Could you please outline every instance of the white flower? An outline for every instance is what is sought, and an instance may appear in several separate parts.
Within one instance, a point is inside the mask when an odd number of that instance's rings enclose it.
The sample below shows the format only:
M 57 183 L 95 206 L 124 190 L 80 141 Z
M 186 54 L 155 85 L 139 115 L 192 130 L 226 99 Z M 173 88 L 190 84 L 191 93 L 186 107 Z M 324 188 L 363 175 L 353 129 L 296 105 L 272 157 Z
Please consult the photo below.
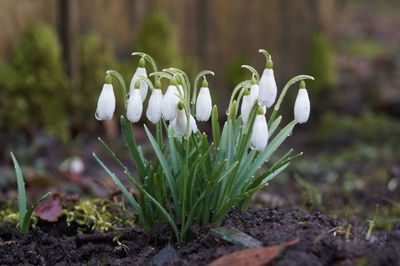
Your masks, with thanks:
M 252 100 L 251 94 L 247 91 L 246 91 L 242 99 L 241 112 L 241 117 L 244 125 L 246 125 L 248 121 L 248 119 L 250 115 L 251 109 L 254 103 L 253 98 Z
M 112 119 L 115 109 L 116 102 L 112 84 L 111 83 L 111 77 L 105 78 L 110 80 L 104 84 L 100 95 L 98 101 L 95 116 L 96 119 L 101 121 L 104 120 L 108 120 Z
M 192 133 L 196 133 L 198 132 L 198 128 L 194 117 L 191 115 L 190 116 L 190 125 L 191 131 Z
M 170 121 L 174 119 L 176 117 L 177 113 L 177 105 L 179 101 L 178 92 L 177 86 L 172 83 L 169 85 L 165 94 L 162 101 L 162 107 L 161 105 L 162 110 L 162 114 L 165 120 Z
M 130 85 L 130 90 L 129 94 L 132 94 L 134 89 L 135 89 L 135 85 L 138 80 L 140 75 L 147 77 L 147 73 L 145 67 L 145 62 L 144 58 L 141 58 L 139 61 L 139 65 L 134 74 L 131 80 Z M 142 102 L 144 101 L 147 95 L 148 89 L 148 84 L 143 80 L 141 80 L 140 83 L 140 89 Z
M 277 93 L 277 86 L 275 80 L 274 73 L 272 68 L 265 68 L 262 75 L 261 80 L 260 78 L 259 89 L 258 98 L 260 103 L 268 108 L 272 106 L 274 103 L 276 99 Z
M 308 93 L 305 87 L 305 83 L 302 81 L 300 84 L 300 88 L 298 92 L 294 107 L 294 114 L 295 120 L 299 123 L 304 123 L 308 121 L 310 113 L 310 99 L 309 101 Z
M 161 89 L 154 89 L 150 97 L 147 110 L 146 113 L 147 118 L 154 124 L 156 124 L 161 118 L 162 113 L 162 109 L 161 109 L 163 97 Z
M 211 97 L 206 79 L 204 79 L 196 102 L 196 117 L 198 121 L 208 121 L 210 117 L 212 110 L 212 102 Z
M 253 103 L 257 100 L 258 100 L 259 91 L 259 87 L 257 83 L 253 84 L 252 84 L 250 88 L 250 96 L 249 94 L 252 103 Z
M 253 128 L 251 139 L 251 144 L 253 148 L 259 151 L 263 151 L 266 147 L 268 142 L 269 135 L 268 132 L 268 128 L 266 120 L 262 107 L 260 106 L 258 110 L 258 114 L 257 114 Z
M 182 105 L 180 110 L 178 106 L 177 117 L 173 120 L 171 121 L 171 125 L 174 129 L 175 133 L 176 133 L 181 136 L 185 136 L 186 134 L 187 120 L 185 109 L 182 108 Z M 198 130 L 196 122 L 193 116 L 191 115 L 190 114 L 189 123 L 189 135 L 192 133 L 196 133 Z
M 136 88 L 135 88 L 132 93 L 129 97 L 127 105 L 127 116 L 128 120 L 134 123 L 139 121 L 141 117 L 143 108 L 143 104 L 141 98 L 141 94 L 140 89 Z

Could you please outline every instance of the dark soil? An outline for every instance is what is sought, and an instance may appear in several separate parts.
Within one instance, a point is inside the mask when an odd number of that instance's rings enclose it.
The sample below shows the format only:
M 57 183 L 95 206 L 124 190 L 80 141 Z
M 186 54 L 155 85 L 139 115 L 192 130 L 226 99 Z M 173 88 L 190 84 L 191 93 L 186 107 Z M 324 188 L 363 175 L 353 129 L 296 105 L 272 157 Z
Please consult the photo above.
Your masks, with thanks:
M 170 265 L 205 265 L 219 257 L 244 248 L 230 244 L 218 238 L 209 232 L 209 227 L 194 226 L 191 231 L 191 239 L 186 245 L 176 245 L 172 231 L 166 226 L 159 226 L 156 231 L 149 234 L 144 234 L 139 230 L 133 230 L 125 232 L 117 232 L 82 234 L 76 234 L 73 228 L 67 228 L 65 222 L 60 222 L 56 224 L 39 223 L 37 227 L 28 234 L 22 234 L 14 229 L 6 227 L 0 227 L 0 265 L 147 265 L 152 264 L 153 257 L 165 246 L 170 245 L 176 249 L 178 256 L 166 263 Z M 301 241 L 293 246 L 288 247 L 280 256 L 269 264 L 272 265 L 400 265 L 400 230 L 396 230 L 381 232 L 373 232 L 372 236 L 368 242 L 366 238 L 367 226 L 361 226 L 356 223 L 347 223 L 323 215 L 317 212 L 312 213 L 295 208 L 290 209 L 274 208 L 265 208 L 244 212 L 235 211 L 231 212 L 223 224 L 236 228 L 263 242 L 264 246 L 278 245 L 297 238 Z M 112 239 L 119 234 L 120 245 Z M 347 230 L 349 224 L 351 224 L 351 230 Z

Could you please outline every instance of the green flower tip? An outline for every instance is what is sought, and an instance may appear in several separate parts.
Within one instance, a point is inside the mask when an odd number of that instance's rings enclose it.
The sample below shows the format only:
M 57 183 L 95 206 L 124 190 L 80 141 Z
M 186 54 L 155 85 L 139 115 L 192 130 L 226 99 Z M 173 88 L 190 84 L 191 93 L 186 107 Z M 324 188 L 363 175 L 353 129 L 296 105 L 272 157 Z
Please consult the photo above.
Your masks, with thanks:
M 141 57 L 139 61 L 138 67 L 143 68 L 145 67 L 145 61 L 144 57 Z
M 254 85 L 258 84 L 257 83 L 257 79 L 256 81 L 255 75 L 253 75 L 251 80 L 251 84 Z
M 110 74 L 107 74 L 105 78 L 105 84 L 111 84 L 112 82 L 112 78 Z
M 263 106 L 259 105 L 258 107 L 257 114 L 260 115 L 264 115 L 264 113 Z
M 303 80 L 301 80 L 299 84 L 299 89 L 305 89 L 306 87 L 305 81 Z
M 161 84 L 160 80 L 156 80 L 155 85 L 155 89 L 161 89 Z
M 206 78 L 204 77 L 202 78 L 204 78 L 202 82 L 202 87 L 208 87 L 208 83 Z
M 245 96 L 248 96 L 250 93 L 249 89 L 247 88 L 245 88 L 244 93 Z
M 266 68 L 269 69 L 273 69 L 273 62 L 271 57 L 269 57 L 266 62 Z
M 178 86 L 178 84 L 176 76 L 175 75 L 171 78 L 170 83 L 170 84 L 174 86 Z
M 184 107 L 182 102 L 180 101 L 179 101 L 177 106 L 178 108 L 178 110 L 183 110 Z
M 140 81 L 138 81 L 140 80 L 136 81 L 134 88 L 137 89 L 141 88 L 140 87 Z

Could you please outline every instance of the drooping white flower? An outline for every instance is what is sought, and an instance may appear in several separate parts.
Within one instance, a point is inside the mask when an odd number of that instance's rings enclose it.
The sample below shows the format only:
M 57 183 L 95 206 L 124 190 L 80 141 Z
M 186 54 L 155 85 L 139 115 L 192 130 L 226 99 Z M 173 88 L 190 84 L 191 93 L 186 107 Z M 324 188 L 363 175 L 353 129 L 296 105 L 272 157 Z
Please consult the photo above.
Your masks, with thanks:
M 197 123 L 196 123 L 195 119 L 191 114 L 190 116 L 190 124 L 191 132 L 193 133 L 197 133 L 198 131 Z
M 258 100 L 259 91 L 259 87 L 258 84 L 252 84 L 250 88 L 250 95 L 249 95 L 251 99 L 252 104 L 253 103 Z
M 176 133 L 181 136 L 185 136 L 186 134 L 187 121 L 186 112 L 181 103 L 178 103 L 178 107 L 177 116 L 174 120 L 172 120 L 170 125 L 174 128 L 175 133 Z M 189 135 L 193 133 L 197 133 L 198 132 L 198 128 L 195 120 L 193 116 L 191 115 L 190 114 L 189 123 Z
M 143 104 L 141 98 L 141 91 L 140 91 L 138 83 L 135 84 L 137 84 L 133 91 L 129 97 L 127 104 L 127 116 L 128 120 L 134 123 L 138 122 L 140 119 L 142 114 L 143 108 Z
M 267 122 L 264 114 L 263 109 L 260 105 L 258 108 L 258 113 L 255 119 L 254 125 L 253 127 L 251 139 L 251 143 L 252 147 L 258 151 L 262 151 L 266 148 L 268 141 L 269 136 Z
M 246 125 L 248 121 L 251 111 L 251 109 L 254 103 L 254 101 L 251 96 L 250 92 L 246 89 L 243 96 L 242 100 L 241 109 L 241 117 L 244 125 Z
M 162 114 L 162 109 L 161 109 L 163 97 L 161 89 L 155 89 L 153 90 L 149 100 L 148 107 L 146 113 L 147 118 L 154 124 L 158 123 L 161 118 Z
M 111 83 L 111 76 L 107 74 L 105 84 L 104 84 L 98 100 L 95 116 L 96 119 L 101 121 L 104 120 L 108 120 L 112 119 L 115 109 L 116 102 L 112 84 Z
M 310 102 L 307 90 L 305 86 L 305 82 L 301 80 L 299 87 L 298 95 L 297 96 L 294 107 L 294 114 L 295 120 L 299 123 L 304 123 L 308 121 L 310 113 Z
M 131 80 L 130 85 L 130 90 L 129 94 L 132 94 L 135 88 L 135 85 L 141 75 L 147 77 L 147 72 L 145 68 L 145 62 L 144 58 L 141 58 L 139 61 L 139 65 L 134 74 Z M 148 89 L 148 84 L 143 80 L 141 80 L 140 83 L 140 90 L 142 102 L 144 101 L 147 95 Z
M 175 78 L 172 78 L 171 81 L 170 85 L 169 85 L 165 94 L 162 101 L 162 107 L 161 105 L 162 110 L 162 114 L 165 120 L 170 121 L 172 121 L 177 115 L 177 105 L 179 101 L 177 84 Z
M 277 93 L 277 87 L 274 75 L 273 68 L 273 64 L 271 59 L 267 59 L 267 64 L 260 79 L 259 88 L 258 98 L 260 103 L 268 108 L 270 108 L 274 103 L 276 99 Z
M 212 110 L 212 102 L 211 97 L 206 79 L 204 78 L 202 85 L 200 89 L 198 97 L 196 103 L 196 117 L 198 121 L 208 121 L 210 117 Z

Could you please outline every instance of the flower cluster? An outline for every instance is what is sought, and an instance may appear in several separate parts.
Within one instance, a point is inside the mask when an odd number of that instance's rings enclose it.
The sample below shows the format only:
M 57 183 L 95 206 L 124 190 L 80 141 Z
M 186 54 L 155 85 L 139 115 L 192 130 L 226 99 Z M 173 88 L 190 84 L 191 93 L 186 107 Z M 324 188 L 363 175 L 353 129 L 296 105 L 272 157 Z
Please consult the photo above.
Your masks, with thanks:
M 251 140 L 252 145 L 256 150 L 261 151 L 265 149 L 267 145 L 269 136 L 268 131 L 268 127 L 265 115 L 267 109 L 275 103 L 277 95 L 277 88 L 273 68 L 273 62 L 271 56 L 267 54 L 266 66 L 258 82 L 256 78 L 257 74 L 253 74 L 250 86 L 243 86 L 243 93 L 241 107 L 241 118 L 245 126 L 248 122 L 253 105 L 258 105 L 258 109 Z M 171 76 L 167 76 L 170 78 L 169 85 L 164 95 L 162 93 L 160 80 L 156 79 L 154 88 L 150 83 L 152 92 L 150 96 L 146 113 L 147 119 L 154 124 L 158 124 L 162 117 L 165 121 L 169 121 L 171 126 L 175 129 L 175 133 L 185 137 L 187 126 L 189 129 L 189 134 L 198 132 L 196 121 L 192 114 L 187 115 L 183 102 L 185 98 L 185 91 L 183 85 L 179 84 L 179 80 L 176 73 Z M 133 123 L 140 121 L 143 111 L 143 105 L 148 93 L 149 83 L 147 72 L 145 66 L 145 54 L 139 59 L 139 64 L 130 82 L 130 90 L 127 96 L 127 106 L 126 115 L 127 119 Z M 98 102 L 95 116 L 97 120 L 108 120 L 112 118 L 115 110 L 115 97 L 111 80 L 111 75 L 107 74 L 105 83 L 101 92 Z M 198 121 L 207 122 L 210 118 L 212 110 L 212 101 L 206 77 L 202 75 L 203 81 L 196 101 L 195 115 Z M 304 81 L 301 80 L 298 93 L 294 107 L 294 114 L 295 120 L 299 123 L 303 123 L 307 122 L 310 112 L 310 103 Z
M 99 139 L 100 143 L 140 193 L 139 199 L 135 199 L 122 184 L 117 176 L 94 154 L 95 158 L 116 184 L 134 209 L 145 231 L 151 230 L 158 222 L 168 222 L 174 231 L 179 242 L 185 241 L 190 226 L 194 224 L 220 224 L 233 206 L 245 210 L 249 205 L 253 194 L 263 188 L 302 153 L 291 156 L 293 149 L 284 154 L 274 164 L 268 164 L 270 158 L 292 132 L 297 123 L 304 123 L 308 120 L 310 112 L 310 103 L 304 80 L 314 78 L 306 75 L 300 75 L 293 78 L 284 86 L 278 97 L 278 90 L 274 75 L 271 55 L 266 50 L 259 50 L 266 58 L 266 66 L 261 76 L 253 67 L 246 65 L 241 66 L 251 71 L 251 78 L 240 83 L 233 89 L 228 106 L 226 121 L 220 129 L 218 109 L 216 105 L 212 106 L 212 100 L 206 76 L 215 74 L 208 70 L 201 71 L 191 84 L 186 73 L 178 68 L 170 68 L 158 71 L 156 63 L 149 55 L 137 52 L 132 54 L 140 56 L 139 65 L 131 80 L 128 94 L 125 82 L 119 73 L 113 70 L 107 71 L 106 80 L 99 98 L 95 117 L 99 120 L 112 119 L 115 109 L 115 97 L 112 84 L 112 76 L 116 77 L 120 84 L 125 107 L 126 115 L 120 117 L 122 134 L 136 167 L 136 176 L 120 161 L 103 140 Z M 144 105 L 150 89 L 151 90 L 145 114 L 148 120 L 155 125 L 155 137 L 144 124 L 145 131 L 154 154 L 152 160 L 146 159 L 141 148 L 135 141 L 132 124 L 142 120 Z M 280 106 L 290 86 L 300 81 L 299 89 L 294 108 L 294 120 L 280 129 L 282 116 L 278 116 Z M 197 122 L 208 122 L 211 118 L 212 137 L 198 130 Z M 162 78 L 167 79 L 168 85 L 163 93 Z M 146 63 L 151 67 L 146 70 Z

